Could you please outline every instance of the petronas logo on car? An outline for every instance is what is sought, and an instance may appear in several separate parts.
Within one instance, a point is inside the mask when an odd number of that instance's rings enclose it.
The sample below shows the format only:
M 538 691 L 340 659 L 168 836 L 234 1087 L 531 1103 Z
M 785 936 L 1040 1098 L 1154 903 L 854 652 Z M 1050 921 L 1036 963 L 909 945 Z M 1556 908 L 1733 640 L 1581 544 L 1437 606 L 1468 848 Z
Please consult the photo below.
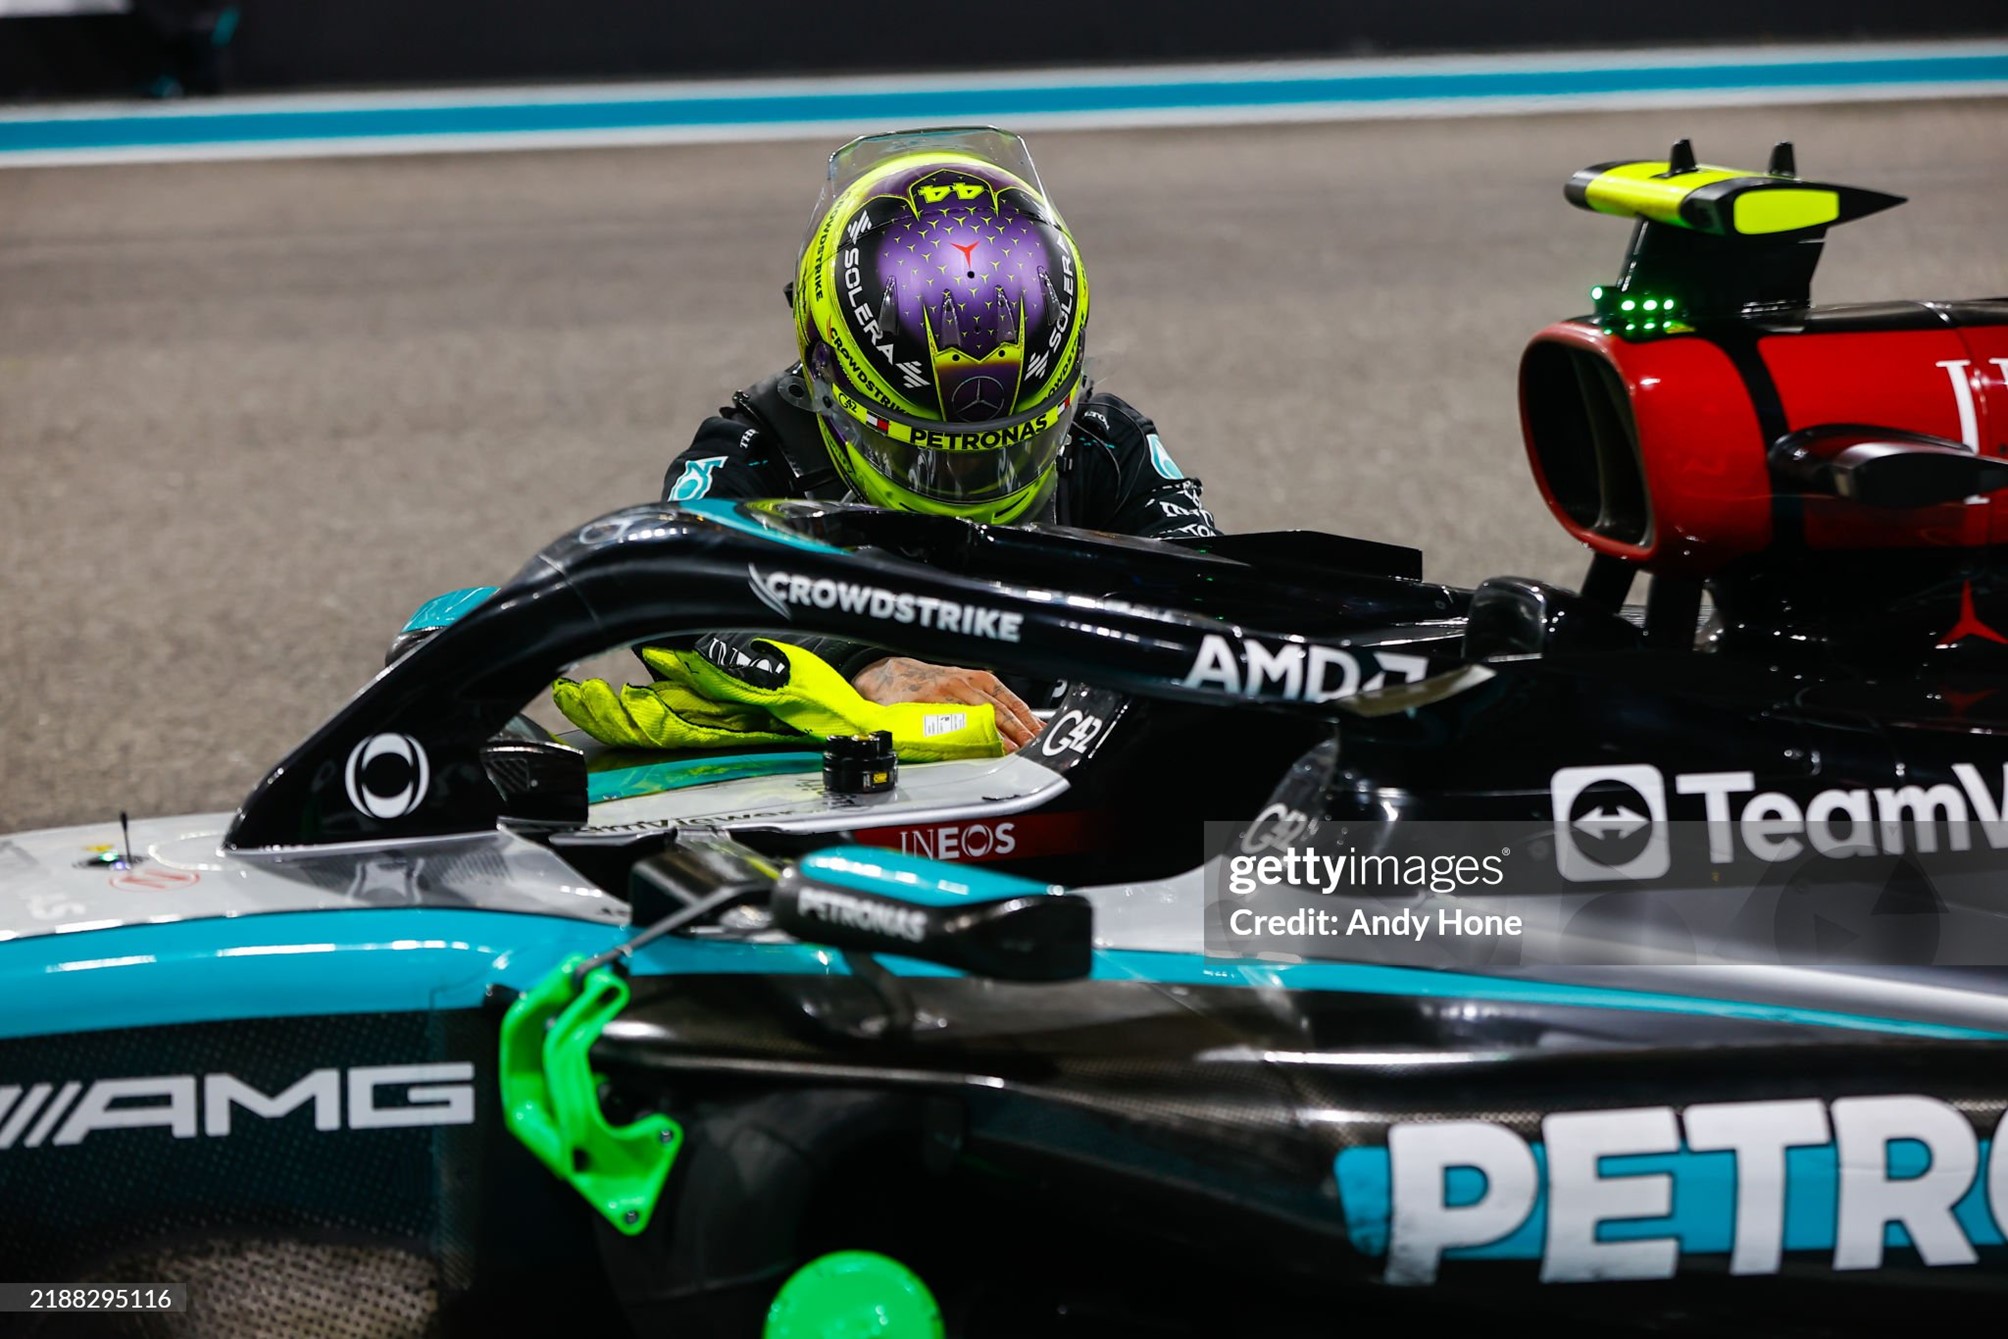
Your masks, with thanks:
M 926 921 L 922 913 L 877 899 L 857 897 L 826 890 L 804 888 L 799 894 L 799 904 L 803 915 L 876 934 L 889 935 L 920 943 L 925 937 Z

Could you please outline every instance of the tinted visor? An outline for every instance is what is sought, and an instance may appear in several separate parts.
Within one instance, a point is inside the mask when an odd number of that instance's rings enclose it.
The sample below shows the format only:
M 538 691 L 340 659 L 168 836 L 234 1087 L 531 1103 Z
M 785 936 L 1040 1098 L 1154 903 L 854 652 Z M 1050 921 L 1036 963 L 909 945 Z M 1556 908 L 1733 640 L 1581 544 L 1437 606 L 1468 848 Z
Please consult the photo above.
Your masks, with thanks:
M 929 422 L 889 416 L 823 384 L 816 385 L 817 399 L 829 428 L 885 480 L 920 497 L 958 506 L 999 501 L 1035 484 L 1052 467 L 1070 431 L 1075 408 L 1074 394 L 1012 418 L 972 424 Z

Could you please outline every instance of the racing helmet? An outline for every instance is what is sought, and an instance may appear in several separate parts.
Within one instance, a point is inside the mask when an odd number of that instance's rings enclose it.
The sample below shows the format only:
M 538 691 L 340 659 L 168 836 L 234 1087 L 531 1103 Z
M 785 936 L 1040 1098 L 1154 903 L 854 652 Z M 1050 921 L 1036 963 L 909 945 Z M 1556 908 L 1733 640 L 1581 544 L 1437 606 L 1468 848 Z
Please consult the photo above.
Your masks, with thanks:
M 798 342 L 825 445 L 854 492 L 877 506 L 1009 523 L 1033 512 L 1050 493 L 1081 392 L 1088 287 L 1075 242 L 1044 193 L 1022 140 L 1001 130 L 960 128 L 864 136 L 833 153 L 792 288 Z

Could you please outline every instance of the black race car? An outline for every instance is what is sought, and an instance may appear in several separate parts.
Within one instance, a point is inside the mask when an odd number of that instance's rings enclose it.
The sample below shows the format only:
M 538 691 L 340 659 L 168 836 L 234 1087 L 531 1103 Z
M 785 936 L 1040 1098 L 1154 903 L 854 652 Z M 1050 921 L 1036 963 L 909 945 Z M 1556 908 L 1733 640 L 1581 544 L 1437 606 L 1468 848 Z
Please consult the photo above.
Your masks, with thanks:
M 1995 1313 L 2008 1275 L 2008 1013 L 1998 851 L 2008 842 L 2007 621 L 1997 613 L 1993 489 L 2008 483 L 2008 300 L 1817 309 L 1806 289 L 1824 230 L 1893 200 L 1799 179 L 1786 152 L 1763 174 L 1697 166 L 1682 145 L 1665 161 L 1601 165 L 1570 186 L 1579 204 L 1639 219 L 1624 275 L 1585 317 L 1543 331 L 1521 367 L 1528 450 L 1550 507 L 1596 554 L 1581 592 L 1505 577 L 1466 591 L 1426 582 L 1412 550 L 1302 533 L 1163 544 L 810 503 L 648 505 L 604 516 L 542 550 L 512 582 L 434 611 L 389 666 L 226 816 L 19 835 L 0 844 L 0 1273 L 69 1286 L 171 1284 L 164 1308 L 91 1318 L 115 1333 L 495 1333 L 553 1322 L 637 1335 L 1327 1335 L 1369 1324 L 1559 1322 L 1603 1332 L 1829 1333 Z M 548 736 L 518 714 L 567 666 L 611 647 L 722 628 L 836 634 L 1070 685 L 1037 742 L 1009 758 L 901 765 L 888 789 L 845 779 L 846 743 L 690 757 L 627 756 Z M 72 1333 L 69 1316 L 28 1317 L 30 1332 Z

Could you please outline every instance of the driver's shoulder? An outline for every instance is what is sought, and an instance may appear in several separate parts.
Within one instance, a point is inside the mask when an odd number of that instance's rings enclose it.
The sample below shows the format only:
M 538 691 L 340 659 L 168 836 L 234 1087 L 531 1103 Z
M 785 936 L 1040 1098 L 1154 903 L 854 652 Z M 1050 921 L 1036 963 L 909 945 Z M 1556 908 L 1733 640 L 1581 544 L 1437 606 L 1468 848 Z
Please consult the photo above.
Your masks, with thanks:
M 1155 432 L 1155 425 L 1143 412 L 1122 398 L 1110 393 L 1095 391 L 1084 400 L 1075 417 L 1076 437 L 1083 437 L 1119 456 L 1127 452 L 1147 450 L 1149 436 Z
M 804 449 L 796 439 L 814 445 L 814 419 L 798 363 L 732 394 L 731 401 L 699 424 L 688 447 L 673 459 L 665 480 L 664 496 L 679 500 L 707 496 L 787 496 L 796 494 L 805 468 L 817 462 L 794 459 Z
M 1097 391 L 1087 396 L 1075 416 L 1073 432 L 1067 448 L 1070 472 L 1078 472 L 1106 489 L 1124 492 L 1155 476 L 1152 471 L 1153 446 L 1157 439 L 1155 423 L 1139 409 L 1116 395 Z

